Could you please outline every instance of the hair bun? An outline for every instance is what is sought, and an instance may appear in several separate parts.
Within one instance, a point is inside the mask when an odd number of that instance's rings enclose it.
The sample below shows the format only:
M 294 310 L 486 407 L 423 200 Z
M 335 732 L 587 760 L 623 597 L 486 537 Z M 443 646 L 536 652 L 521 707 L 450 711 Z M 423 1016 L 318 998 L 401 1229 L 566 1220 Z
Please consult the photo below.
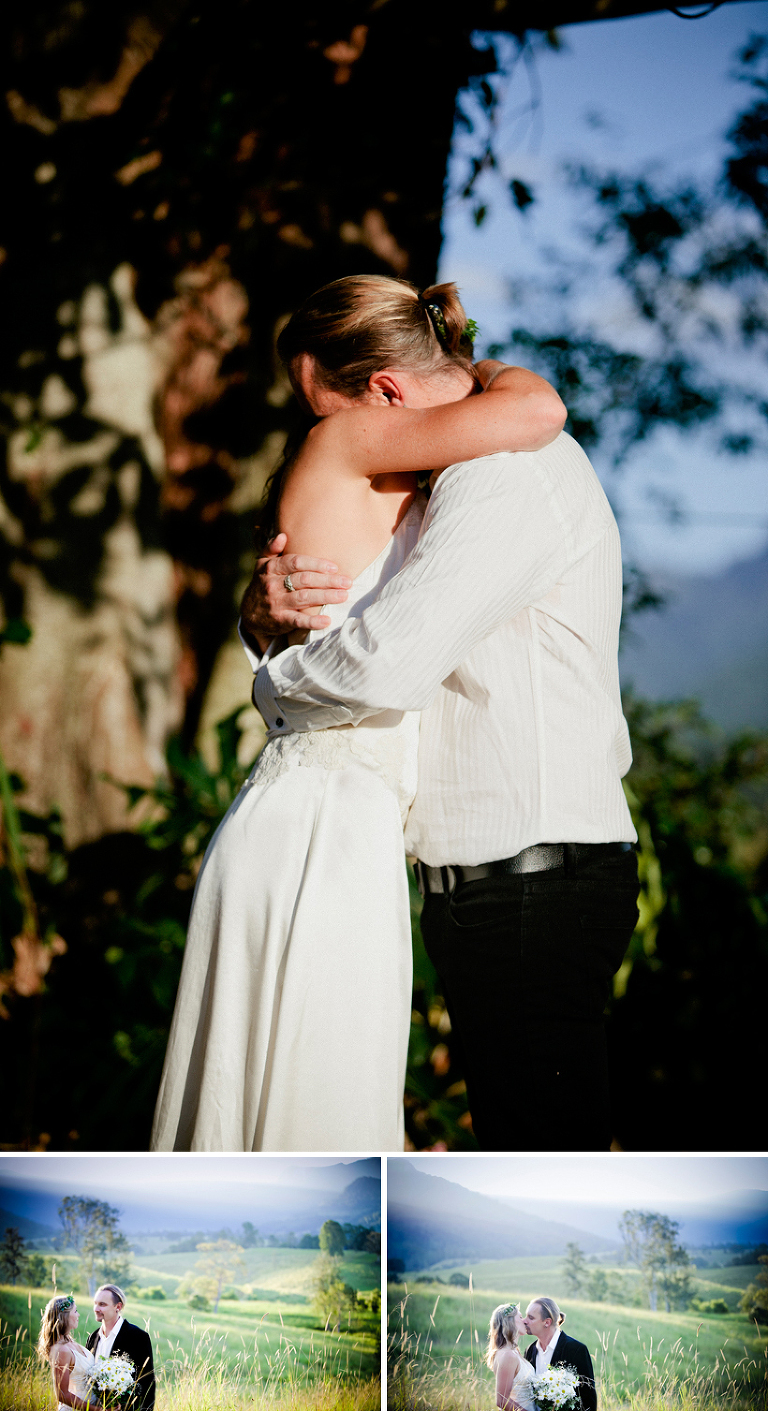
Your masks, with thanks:
M 451 282 L 428 287 L 420 296 L 423 303 L 428 306 L 433 304 L 438 310 L 445 330 L 435 328 L 448 353 L 472 356 L 472 342 L 465 336 L 464 331 L 468 323 L 467 316 L 460 300 L 457 285 Z M 434 315 L 430 314 L 434 325 L 435 321 Z

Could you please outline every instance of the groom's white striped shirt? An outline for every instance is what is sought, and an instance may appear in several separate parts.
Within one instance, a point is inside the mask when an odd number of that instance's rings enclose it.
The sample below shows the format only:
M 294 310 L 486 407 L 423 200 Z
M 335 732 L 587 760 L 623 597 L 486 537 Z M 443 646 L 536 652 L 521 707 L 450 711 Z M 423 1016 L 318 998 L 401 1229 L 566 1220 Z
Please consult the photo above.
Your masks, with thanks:
M 634 841 L 636 837 L 620 781 L 632 759 L 620 698 L 617 654 L 622 595 L 622 568 L 618 528 L 597 476 L 582 449 L 564 433 L 542 451 L 496 454 L 448 468 L 441 476 L 428 505 L 419 542 L 401 570 L 362 615 L 303 647 L 292 648 L 259 666 L 253 698 L 273 735 L 356 722 L 382 709 L 421 710 L 418 790 L 406 828 L 406 849 L 431 865 L 474 864 L 512 855 L 533 843 Z

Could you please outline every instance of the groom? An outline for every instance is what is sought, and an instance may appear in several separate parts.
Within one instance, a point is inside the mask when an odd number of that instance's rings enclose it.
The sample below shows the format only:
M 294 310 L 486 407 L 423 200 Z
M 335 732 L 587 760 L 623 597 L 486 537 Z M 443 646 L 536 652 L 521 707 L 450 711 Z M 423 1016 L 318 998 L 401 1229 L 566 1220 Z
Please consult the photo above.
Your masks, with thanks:
M 136 1382 L 135 1388 L 128 1403 L 132 1411 L 153 1411 L 155 1400 L 155 1381 L 151 1340 L 147 1332 L 128 1322 L 122 1315 L 126 1297 L 117 1285 L 107 1284 L 100 1287 L 94 1295 L 94 1313 L 101 1326 L 88 1337 L 87 1346 L 97 1360 L 118 1353 L 124 1353 L 133 1363 Z
M 541 451 L 494 455 L 446 469 L 429 501 L 419 542 L 403 568 L 361 616 L 303 648 L 293 647 L 266 662 L 253 649 L 254 701 L 273 735 L 353 723 L 384 709 L 421 711 L 419 782 L 405 837 L 425 898 L 421 927 L 460 1044 L 475 1135 L 482 1150 L 601 1150 L 611 1142 L 603 1014 L 613 975 L 622 962 L 637 919 L 636 835 L 620 783 L 632 759 L 620 701 L 617 656 L 622 594 L 621 552 L 615 519 L 587 456 L 565 433 Z M 286 541 L 278 538 L 258 565 L 241 610 L 247 646 L 295 626 L 326 626 L 323 619 L 302 620 L 295 607 L 343 600 L 347 584 L 320 561 L 276 556 Z M 506 1055 L 512 1045 L 527 1054 L 526 1081 L 537 1094 L 537 1103 L 521 1111 Z
M 526 1360 L 531 1363 L 537 1376 L 541 1375 L 548 1366 L 570 1366 L 579 1374 L 578 1393 L 581 1411 L 597 1411 L 597 1398 L 592 1360 L 586 1345 L 570 1337 L 562 1331 L 561 1325 L 565 1318 L 552 1298 L 544 1297 L 530 1303 L 523 1320 L 529 1334 L 533 1334 L 536 1340 L 525 1351 Z

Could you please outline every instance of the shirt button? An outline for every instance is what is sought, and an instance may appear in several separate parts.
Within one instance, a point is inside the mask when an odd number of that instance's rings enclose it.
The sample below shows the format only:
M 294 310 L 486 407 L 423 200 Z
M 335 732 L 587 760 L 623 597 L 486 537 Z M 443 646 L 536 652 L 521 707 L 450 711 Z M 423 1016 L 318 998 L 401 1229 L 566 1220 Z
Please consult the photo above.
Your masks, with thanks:
M 276 727 L 282 727 L 284 724 L 284 719 L 281 717 L 276 717 Z

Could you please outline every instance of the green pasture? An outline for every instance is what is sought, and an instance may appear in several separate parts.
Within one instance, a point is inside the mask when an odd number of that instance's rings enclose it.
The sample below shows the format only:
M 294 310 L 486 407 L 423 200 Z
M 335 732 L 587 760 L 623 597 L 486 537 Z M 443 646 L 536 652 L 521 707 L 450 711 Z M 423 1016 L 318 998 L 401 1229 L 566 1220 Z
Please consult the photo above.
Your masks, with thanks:
M 690 1312 L 664 1312 L 563 1297 L 559 1300 L 567 1316 L 565 1331 L 588 1345 L 603 1392 L 624 1401 L 637 1397 L 650 1378 L 674 1379 L 729 1378 L 739 1384 L 765 1373 L 766 1339 L 742 1314 L 707 1316 Z M 449 1286 L 416 1284 L 406 1276 L 401 1284 L 389 1286 L 388 1338 L 391 1364 L 408 1367 L 410 1376 L 445 1373 L 469 1377 L 492 1398 L 492 1376 L 482 1363 L 490 1315 L 496 1304 L 509 1300 L 525 1305 L 538 1294 L 559 1290 L 561 1261 L 534 1258 L 445 1265 L 436 1271 L 443 1279 L 456 1268 L 473 1277 L 473 1291 Z M 700 1278 L 699 1296 L 721 1296 L 722 1284 L 706 1284 Z M 710 1271 L 720 1277 L 724 1270 Z
M 192 1311 L 184 1300 L 151 1301 L 133 1293 L 127 1302 L 127 1316 L 139 1326 L 145 1326 L 152 1337 L 158 1373 L 167 1378 L 176 1378 L 181 1370 L 205 1364 L 218 1367 L 227 1376 L 240 1375 L 246 1366 L 252 1380 L 335 1378 L 347 1379 L 376 1376 L 379 1369 L 379 1317 L 368 1312 L 354 1313 L 349 1327 L 345 1322 L 338 1332 L 323 1330 L 310 1306 L 300 1308 L 258 1300 L 222 1300 L 218 1310 Z M 38 1334 L 41 1311 L 50 1293 L 37 1290 L 29 1291 L 0 1287 L 0 1316 L 6 1353 L 11 1347 L 28 1353 Z M 89 1300 L 81 1294 L 77 1300 L 80 1313 L 78 1340 L 83 1342 L 96 1325 Z
M 524 1296 L 530 1299 L 538 1294 L 555 1293 L 561 1306 L 570 1307 L 566 1294 L 557 1295 L 563 1284 L 563 1256 L 541 1255 L 502 1260 L 460 1261 L 444 1261 L 429 1268 L 405 1272 L 401 1281 L 414 1291 L 426 1285 L 414 1285 L 415 1278 L 433 1274 L 445 1281 L 454 1270 L 472 1276 L 475 1289 L 501 1290 L 499 1302 L 513 1296 L 504 1291 L 510 1288 L 531 1290 Z M 747 1266 L 723 1266 L 710 1269 L 692 1269 L 691 1296 L 704 1300 L 723 1298 L 731 1313 L 738 1313 L 740 1299 L 748 1284 L 755 1281 L 763 1266 L 755 1264 Z M 586 1266 L 589 1272 L 599 1269 L 606 1273 L 619 1275 L 627 1284 L 632 1294 L 640 1289 L 639 1271 L 616 1261 L 601 1259 L 600 1263 Z
M 236 1285 L 251 1284 L 278 1299 L 280 1294 L 302 1296 L 311 1302 L 315 1262 L 318 1256 L 318 1250 L 258 1247 L 245 1249 L 238 1255 L 245 1267 L 238 1270 L 233 1280 Z M 133 1277 L 140 1287 L 160 1286 L 171 1298 L 184 1275 L 194 1272 L 198 1261 L 204 1257 L 199 1251 L 186 1253 L 142 1255 L 135 1258 L 132 1265 Z M 379 1257 L 371 1253 L 345 1250 L 340 1273 L 343 1280 L 358 1291 L 367 1291 L 380 1285 Z M 287 1299 L 286 1308 L 293 1300 Z

